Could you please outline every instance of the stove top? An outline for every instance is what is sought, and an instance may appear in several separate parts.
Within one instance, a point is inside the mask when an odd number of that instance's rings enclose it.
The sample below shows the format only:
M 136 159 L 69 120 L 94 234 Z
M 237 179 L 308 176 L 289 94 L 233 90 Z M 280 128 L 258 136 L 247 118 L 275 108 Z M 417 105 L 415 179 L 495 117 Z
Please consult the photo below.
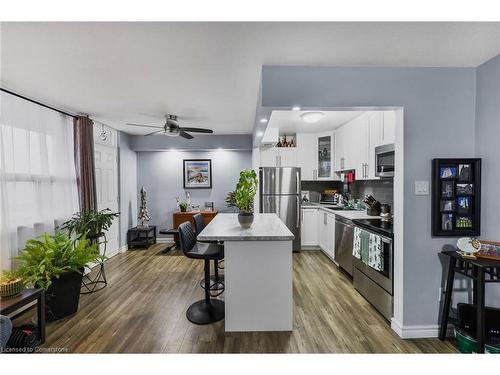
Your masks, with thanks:
M 357 225 L 381 234 L 393 238 L 393 225 L 392 221 L 384 221 L 380 219 L 355 219 L 351 221 L 356 225 Z

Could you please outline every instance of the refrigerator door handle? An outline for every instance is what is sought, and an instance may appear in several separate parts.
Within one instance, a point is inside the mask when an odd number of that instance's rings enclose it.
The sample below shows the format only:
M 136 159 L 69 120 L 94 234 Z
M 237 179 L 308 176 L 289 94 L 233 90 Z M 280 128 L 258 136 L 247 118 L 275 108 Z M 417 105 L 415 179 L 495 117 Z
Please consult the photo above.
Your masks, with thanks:
M 297 219 L 296 228 L 300 228 L 301 219 L 302 211 L 301 213 L 300 202 L 300 197 L 301 196 L 297 197 Z
M 300 183 L 300 173 L 298 169 L 296 171 L 296 193 L 300 195 L 301 188 Z

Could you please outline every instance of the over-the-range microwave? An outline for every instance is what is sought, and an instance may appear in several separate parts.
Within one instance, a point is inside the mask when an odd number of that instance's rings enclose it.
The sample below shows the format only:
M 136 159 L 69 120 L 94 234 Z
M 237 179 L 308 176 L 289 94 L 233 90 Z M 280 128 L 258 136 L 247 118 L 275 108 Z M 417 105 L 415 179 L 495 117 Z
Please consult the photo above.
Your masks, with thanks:
M 384 145 L 375 147 L 375 175 L 379 177 L 394 177 L 394 173 L 395 155 L 395 144 L 388 144 Z

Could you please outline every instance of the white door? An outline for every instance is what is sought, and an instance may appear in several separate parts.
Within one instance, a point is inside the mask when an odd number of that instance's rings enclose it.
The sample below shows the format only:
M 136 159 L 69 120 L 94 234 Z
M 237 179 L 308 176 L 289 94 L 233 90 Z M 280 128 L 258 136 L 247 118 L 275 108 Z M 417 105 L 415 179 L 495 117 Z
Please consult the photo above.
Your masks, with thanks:
M 100 124 L 94 124 L 94 152 L 96 180 L 97 198 L 97 207 L 99 211 L 108 208 L 113 212 L 119 212 L 118 173 L 117 144 L 117 132 L 109 127 L 104 127 Z M 106 256 L 111 256 L 117 253 L 119 249 L 119 218 L 115 218 L 112 226 L 106 233 L 107 241 L 107 247 Z M 101 254 L 105 247 L 101 245 Z

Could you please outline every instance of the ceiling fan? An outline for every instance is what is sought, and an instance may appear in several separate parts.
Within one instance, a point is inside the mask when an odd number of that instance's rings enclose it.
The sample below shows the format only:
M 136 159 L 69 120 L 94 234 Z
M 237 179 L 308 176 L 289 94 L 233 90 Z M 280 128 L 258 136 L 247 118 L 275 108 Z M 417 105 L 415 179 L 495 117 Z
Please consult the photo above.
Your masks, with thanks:
M 161 129 L 144 135 L 147 136 L 158 134 L 165 135 L 173 137 L 180 136 L 186 139 L 190 139 L 195 138 L 187 132 L 206 133 L 213 134 L 213 130 L 209 129 L 190 127 L 180 127 L 178 123 L 179 117 L 176 115 L 169 114 L 165 115 L 166 121 L 163 126 L 156 126 L 139 124 L 131 123 L 127 123 L 127 125 L 142 127 Z

